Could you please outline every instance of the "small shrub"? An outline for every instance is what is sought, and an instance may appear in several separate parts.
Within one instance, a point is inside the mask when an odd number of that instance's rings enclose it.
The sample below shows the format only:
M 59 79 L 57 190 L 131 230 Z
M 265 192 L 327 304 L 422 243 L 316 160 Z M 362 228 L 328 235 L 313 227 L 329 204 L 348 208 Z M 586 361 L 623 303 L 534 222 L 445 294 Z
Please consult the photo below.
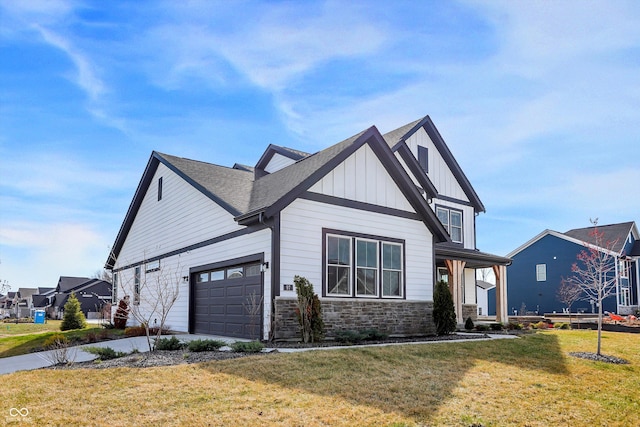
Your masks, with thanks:
M 509 322 L 507 326 L 507 329 L 510 330 L 521 330 L 524 328 L 523 324 L 515 322 Z
M 85 337 L 86 342 L 91 343 L 95 343 L 99 340 L 98 338 L 98 334 L 97 334 L 94 332 L 90 332 L 86 334 Z
M 566 323 L 560 322 L 558 322 L 554 324 L 553 327 L 557 329 L 561 329 L 565 330 L 570 329 L 570 325 Z
M 46 349 L 52 349 L 61 345 L 67 345 L 69 344 L 69 340 L 65 335 L 58 333 L 54 333 L 54 334 L 50 336 L 44 341 L 43 346 Z
M 488 325 L 484 324 L 478 324 L 480 325 L 476 325 L 475 329 L 482 332 L 489 331 L 490 329 Z
M 129 353 L 116 351 L 109 347 L 84 347 L 82 350 L 88 353 L 96 355 L 98 358 L 98 360 L 108 360 L 117 358 L 122 357 L 127 355 Z
M 75 352 L 70 351 L 68 338 L 62 334 L 56 333 L 46 339 L 43 346 L 50 351 L 43 353 L 45 358 L 53 365 L 64 365 L 72 362 L 75 357 Z
M 250 342 L 236 342 L 231 345 L 232 350 L 236 352 L 252 353 L 256 353 L 261 352 L 264 348 L 264 344 L 259 341 L 252 341 Z
M 455 332 L 457 326 L 455 310 L 453 300 L 447 283 L 443 281 L 439 281 L 436 285 L 433 300 L 433 318 L 436 328 L 437 335 L 447 335 Z
M 468 317 L 465 322 L 465 326 L 464 324 L 465 330 L 469 331 L 473 330 L 475 325 L 474 324 L 473 319 L 472 321 L 471 317 Z
M 362 336 L 359 332 L 352 330 L 343 330 L 335 332 L 335 341 L 342 343 L 350 343 L 354 344 L 362 341 Z
M 181 341 L 174 336 L 170 338 L 160 338 L 155 341 L 155 347 L 154 345 L 155 350 L 164 351 L 182 350 L 187 347 L 187 344 Z
M 534 324 L 532 322 L 531 327 L 534 329 L 548 329 L 549 326 L 548 323 L 547 323 L 543 321 L 540 321 Z
M 196 339 L 198 340 L 193 340 L 189 342 L 187 348 L 192 352 L 215 351 L 219 350 L 223 346 L 227 345 L 226 342 L 220 340 L 202 339 Z
M 502 323 L 491 323 L 490 325 L 490 329 L 493 331 L 502 331 L 504 327 Z
M 127 337 L 145 336 L 146 335 L 146 331 L 144 326 L 134 326 L 132 327 L 128 327 L 124 329 L 124 335 Z
M 321 303 L 316 293 L 314 292 L 312 283 L 304 277 L 296 275 L 294 281 L 297 297 L 297 303 L 296 314 L 300 323 L 302 339 L 304 343 L 313 342 L 317 342 L 322 339 L 324 326 L 322 315 Z
M 361 330 L 360 335 L 362 336 L 362 340 L 367 341 L 380 341 L 385 340 L 388 336 L 389 335 L 374 328 L 373 328 L 369 329 Z

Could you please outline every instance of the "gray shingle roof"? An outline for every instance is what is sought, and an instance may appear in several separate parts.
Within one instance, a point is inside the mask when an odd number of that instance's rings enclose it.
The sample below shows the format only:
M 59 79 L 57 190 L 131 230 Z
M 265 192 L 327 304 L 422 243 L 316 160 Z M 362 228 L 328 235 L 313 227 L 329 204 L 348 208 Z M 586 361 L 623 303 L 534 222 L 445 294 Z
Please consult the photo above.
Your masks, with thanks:
M 251 193 L 250 203 L 245 214 L 250 215 L 263 209 L 270 207 L 280 199 L 302 183 L 357 140 L 365 131 L 363 131 L 343 141 L 317 153 L 310 155 L 287 167 L 270 174 L 264 176 L 255 181 Z
M 58 285 L 56 289 L 57 292 L 66 292 L 70 289 L 74 288 L 77 286 L 90 280 L 90 278 L 84 277 L 75 277 L 61 276 L 59 279 Z
M 626 240 L 633 227 L 634 222 L 625 222 L 623 223 L 598 226 L 598 231 L 604 234 L 604 243 L 615 241 L 615 245 L 611 248 L 614 252 L 619 253 L 622 251 Z M 587 227 L 585 228 L 573 229 L 566 232 L 564 234 L 575 239 L 588 243 L 595 244 L 595 240 L 592 234 L 595 227 Z
M 236 216 L 246 212 L 249 206 L 254 174 L 249 171 L 221 166 L 200 161 L 187 159 L 157 152 L 158 156 L 166 160 L 165 164 L 169 167 L 173 167 L 181 176 L 192 183 L 204 193 Z
M 424 120 L 424 118 L 421 118 L 394 130 L 384 134 L 383 137 L 390 147 L 394 148 L 396 144 L 400 142 L 416 125 Z
M 279 146 L 270 145 L 258 163 L 266 162 L 270 152 L 285 153 L 297 162 L 272 173 L 257 177 L 248 166 L 236 165 L 232 168 L 156 152 L 153 153 L 113 246 L 113 253 L 107 261 L 106 266 L 110 267 L 118 255 L 137 212 L 148 189 L 159 164 L 162 163 L 212 200 L 228 211 L 241 223 L 262 212 L 269 216 L 282 209 L 314 183 L 370 137 L 380 142 L 374 142 L 377 148 L 381 142 L 393 148 L 416 129 L 422 126 L 427 126 L 430 133 L 434 128 L 431 119 L 427 116 L 410 123 L 386 134 L 380 140 L 380 135 L 374 126 L 321 151 L 311 155 L 301 151 Z M 409 179 L 401 173 L 394 178 L 400 182 L 407 179 L 406 190 L 429 226 L 438 235 L 447 241 L 446 232 L 429 208 L 421 206 L 424 202 L 413 185 Z M 396 160 L 389 150 L 389 155 L 379 152 L 385 159 L 390 171 L 395 171 L 395 167 L 391 166 Z M 441 138 L 436 138 L 439 146 L 445 145 Z M 463 183 L 467 182 L 462 173 Z M 470 192 L 475 195 L 469 184 Z M 367 138 L 359 139 L 366 134 Z M 478 205 L 482 207 L 478 198 Z

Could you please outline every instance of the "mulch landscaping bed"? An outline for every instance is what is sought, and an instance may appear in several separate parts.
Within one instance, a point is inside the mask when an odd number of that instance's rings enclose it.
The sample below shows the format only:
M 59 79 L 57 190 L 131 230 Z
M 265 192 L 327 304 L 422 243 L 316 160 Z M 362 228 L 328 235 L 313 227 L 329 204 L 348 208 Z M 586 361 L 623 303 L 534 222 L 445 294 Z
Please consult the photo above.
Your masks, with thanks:
M 68 364 L 51 366 L 43 369 L 65 370 L 70 369 L 101 369 L 123 367 L 143 368 L 207 362 L 217 360 L 224 360 L 250 356 L 266 355 L 278 353 L 278 348 L 309 348 L 343 346 L 356 347 L 360 345 L 415 343 L 466 339 L 471 340 L 488 338 L 488 334 L 454 334 L 442 336 L 432 336 L 397 338 L 389 338 L 385 340 L 371 341 L 363 341 L 356 344 L 352 343 L 341 343 L 333 341 L 325 341 L 317 343 L 284 342 L 266 343 L 267 348 L 275 350 L 270 352 L 250 353 L 227 351 L 217 351 L 191 352 L 187 350 L 164 351 L 160 350 L 149 353 L 135 353 L 122 357 L 103 361 L 99 360 L 80 362 L 73 362 Z

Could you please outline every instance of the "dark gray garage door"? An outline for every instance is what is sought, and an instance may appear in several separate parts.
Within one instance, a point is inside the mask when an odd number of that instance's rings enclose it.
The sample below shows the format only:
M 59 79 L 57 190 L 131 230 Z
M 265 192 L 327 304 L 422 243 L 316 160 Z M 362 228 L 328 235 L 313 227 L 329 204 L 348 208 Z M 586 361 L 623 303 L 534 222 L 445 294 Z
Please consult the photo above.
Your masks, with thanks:
M 192 277 L 192 283 L 194 287 L 194 332 L 197 333 L 256 339 L 260 338 L 262 318 L 262 276 L 259 263 L 252 263 L 195 273 Z

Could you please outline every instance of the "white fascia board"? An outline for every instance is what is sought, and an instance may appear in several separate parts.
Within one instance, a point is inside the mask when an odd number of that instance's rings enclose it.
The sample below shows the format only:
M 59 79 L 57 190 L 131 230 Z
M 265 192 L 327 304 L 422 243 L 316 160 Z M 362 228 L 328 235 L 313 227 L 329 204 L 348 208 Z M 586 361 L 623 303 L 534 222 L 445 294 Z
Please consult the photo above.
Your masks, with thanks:
M 616 257 L 620 254 L 614 252 L 591 244 L 568 236 L 562 233 L 548 229 L 542 232 L 513 251 L 506 255 L 507 258 L 511 258 L 543 238 L 548 235 L 552 235 L 553 236 L 564 240 L 587 248 L 591 248 L 596 249 L 605 253 L 612 256 Z

